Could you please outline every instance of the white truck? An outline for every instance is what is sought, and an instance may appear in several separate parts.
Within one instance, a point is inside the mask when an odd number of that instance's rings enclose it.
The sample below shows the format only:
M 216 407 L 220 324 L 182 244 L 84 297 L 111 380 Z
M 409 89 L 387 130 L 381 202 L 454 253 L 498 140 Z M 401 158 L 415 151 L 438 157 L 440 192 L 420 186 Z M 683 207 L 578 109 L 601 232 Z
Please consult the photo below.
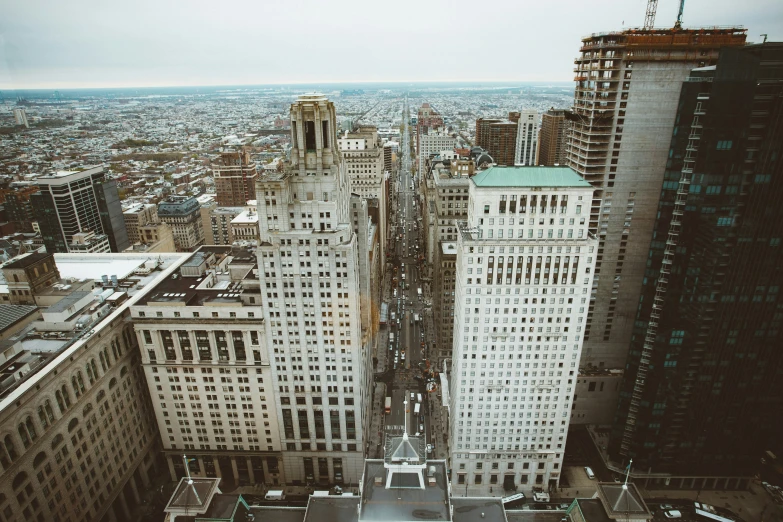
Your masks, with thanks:
M 417 292 L 419 299 L 422 299 L 423 296 L 422 289 L 420 286 L 417 290 Z

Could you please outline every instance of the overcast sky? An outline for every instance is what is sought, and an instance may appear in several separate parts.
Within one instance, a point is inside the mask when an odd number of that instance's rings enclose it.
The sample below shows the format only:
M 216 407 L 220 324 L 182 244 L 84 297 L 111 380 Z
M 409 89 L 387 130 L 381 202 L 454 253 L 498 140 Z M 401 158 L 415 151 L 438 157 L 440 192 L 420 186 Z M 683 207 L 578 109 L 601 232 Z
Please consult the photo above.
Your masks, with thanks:
M 0 89 L 25 88 L 58 88 L 381 81 L 572 81 L 572 66 L 582 37 L 590 33 L 643 26 L 646 0 L 229 0 L 0 0 Z M 770 40 L 783 41 L 783 0 L 687 0 L 684 13 L 685 27 L 741 25 L 748 29 L 748 41 L 761 41 L 760 33 L 768 33 Z M 659 0 L 656 27 L 671 27 L 676 19 L 679 0 Z

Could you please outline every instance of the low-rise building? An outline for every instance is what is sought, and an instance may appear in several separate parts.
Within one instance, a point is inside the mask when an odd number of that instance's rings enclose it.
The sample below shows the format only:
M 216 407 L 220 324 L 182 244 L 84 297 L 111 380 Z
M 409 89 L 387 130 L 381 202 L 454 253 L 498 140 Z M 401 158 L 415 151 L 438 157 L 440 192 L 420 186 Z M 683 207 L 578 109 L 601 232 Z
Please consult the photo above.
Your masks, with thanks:
M 10 304 L 21 304 L 34 305 L 36 293 L 50 286 L 58 280 L 60 276 L 55 263 L 53 253 L 33 253 L 16 257 L 3 265 L 2 269 L 9 289 L 10 299 Z
M 141 237 L 140 228 L 151 223 L 158 223 L 159 221 L 157 210 L 157 206 L 153 204 L 135 203 L 123 209 L 123 217 L 125 222 L 128 238 L 131 245 L 142 242 Z
M 258 215 L 257 210 L 251 207 L 244 210 L 233 219 L 230 223 L 230 239 L 232 243 L 238 241 L 259 241 Z
M 106 234 L 97 234 L 91 231 L 89 232 L 81 232 L 73 235 L 73 240 L 68 246 L 69 252 L 76 253 L 105 253 L 111 251 L 110 246 L 109 239 Z
M 150 262 L 147 255 L 109 254 L 58 254 L 48 272 L 61 273 L 65 278 L 80 280 L 87 274 L 93 274 L 94 291 L 77 289 L 62 292 L 58 301 L 41 310 L 41 317 L 0 342 L 0 427 L 0 492 L 0 511 L 5 519 L 46 520 L 126 520 L 142 502 L 142 494 L 160 474 L 158 432 L 142 370 L 135 334 L 127 319 L 129 305 L 157 281 L 168 278 L 170 265 L 182 256 L 172 255 Z M 107 270 L 116 273 L 116 284 L 110 280 L 105 287 L 99 274 Z M 27 264 L 28 268 L 52 261 L 52 255 Z M 11 262 L 12 270 L 22 261 Z

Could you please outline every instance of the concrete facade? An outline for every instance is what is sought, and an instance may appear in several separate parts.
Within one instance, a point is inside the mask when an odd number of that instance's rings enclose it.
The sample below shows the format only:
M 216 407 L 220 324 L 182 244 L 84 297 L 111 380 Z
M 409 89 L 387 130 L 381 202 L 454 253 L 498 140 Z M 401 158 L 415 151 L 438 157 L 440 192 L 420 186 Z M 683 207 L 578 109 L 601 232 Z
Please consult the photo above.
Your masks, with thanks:
M 361 475 L 371 395 L 371 353 L 362 338 L 359 251 L 358 239 L 351 224 L 350 205 L 350 181 L 337 146 L 335 106 L 321 95 L 303 95 L 291 106 L 292 138 L 291 160 L 281 173 L 267 173 L 259 179 L 257 190 L 260 239 L 258 250 L 258 275 L 264 304 L 263 313 L 265 332 L 269 345 L 273 387 L 277 392 L 275 407 L 282 426 L 283 462 L 287 479 L 310 481 L 305 472 L 305 464 L 324 457 L 332 483 L 356 483 Z

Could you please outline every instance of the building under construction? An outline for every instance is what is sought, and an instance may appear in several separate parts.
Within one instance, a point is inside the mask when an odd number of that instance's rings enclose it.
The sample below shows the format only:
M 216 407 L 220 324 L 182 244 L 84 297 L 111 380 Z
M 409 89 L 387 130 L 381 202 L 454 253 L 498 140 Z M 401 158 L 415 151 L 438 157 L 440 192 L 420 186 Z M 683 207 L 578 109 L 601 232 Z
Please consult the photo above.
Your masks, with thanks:
M 575 61 L 575 95 L 573 109 L 569 115 L 573 126 L 566 148 L 566 162 L 596 188 L 589 214 L 589 229 L 600 238 L 593 289 L 585 332 L 582 366 L 621 367 L 625 364 L 664 174 L 681 88 L 693 68 L 714 65 L 721 47 L 745 45 L 746 29 L 717 27 L 697 29 L 637 29 L 591 35 L 583 39 L 579 57 Z

